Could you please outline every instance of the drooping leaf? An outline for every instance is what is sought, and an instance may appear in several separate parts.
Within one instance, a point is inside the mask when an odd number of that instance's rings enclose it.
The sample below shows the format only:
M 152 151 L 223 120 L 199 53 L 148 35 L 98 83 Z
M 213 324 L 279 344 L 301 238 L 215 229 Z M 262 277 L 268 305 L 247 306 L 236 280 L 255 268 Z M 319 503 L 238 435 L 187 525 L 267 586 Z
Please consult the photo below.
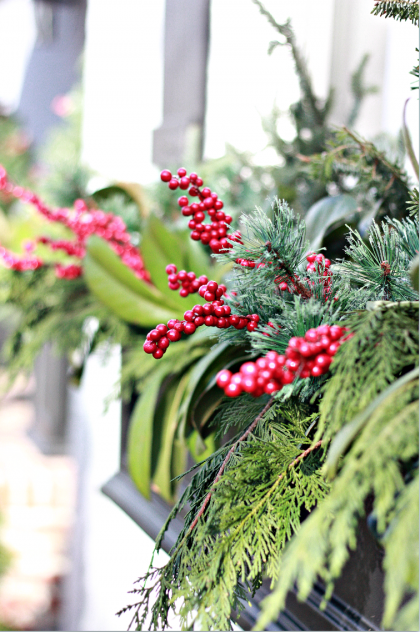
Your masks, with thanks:
M 305 217 L 306 227 L 306 235 L 310 243 L 312 250 L 321 247 L 324 236 L 334 224 L 341 222 L 345 223 L 358 209 L 358 204 L 355 198 L 347 194 L 343 194 L 337 196 L 324 198 L 315 203 L 308 211 Z
M 130 476 L 142 495 L 149 499 L 150 495 L 151 472 L 152 466 L 151 460 L 152 454 L 153 427 L 156 404 L 162 380 L 167 372 L 167 367 L 163 366 L 155 372 L 151 377 L 144 385 L 143 393 L 138 400 L 131 416 L 128 437 L 127 448 L 128 468 Z

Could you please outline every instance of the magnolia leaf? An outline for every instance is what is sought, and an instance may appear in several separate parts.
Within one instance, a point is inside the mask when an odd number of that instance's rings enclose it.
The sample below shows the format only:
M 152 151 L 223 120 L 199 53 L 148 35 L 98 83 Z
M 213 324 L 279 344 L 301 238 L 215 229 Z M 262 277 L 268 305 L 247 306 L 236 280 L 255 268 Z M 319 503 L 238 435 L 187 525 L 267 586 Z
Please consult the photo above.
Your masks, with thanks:
M 150 486 L 151 480 L 152 458 L 153 429 L 155 410 L 162 379 L 164 378 L 168 370 L 165 365 L 153 373 L 151 377 L 144 385 L 143 391 L 137 402 L 130 419 L 127 447 L 128 471 L 133 481 L 144 497 L 150 500 Z
M 156 216 L 150 216 L 148 226 L 151 234 L 161 250 L 164 252 L 170 263 L 175 264 L 180 271 L 186 264 L 185 258 L 183 254 L 184 251 L 182 242 L 175 234 L 170 232 Z M 155 262 L 156 265 L 159 262 Z
M 192 456 L 196 463 L 203 461 L 209 457 L 214 453 L 217 448 L 215 437 L 215 433 L 213 433 L 207 437 L 203 440 L 201 436 L 197 430 L 193 430 L 193 432 L 189 436 L 187 442 L 189 450 Z
M 189 377 L 189 372 L 182 376 L 181 380 L 177 379 L 173 379 L 163 396 L 163 404 L 160 408 L 159 413 L 162 417 L 161 428 L 159 435 L 159 445 L 157 463 L 153 476 L 153 481 L 160 494 L 167 502 L 171 503 L 174 501 L 173 494 L 174 490 L 171 482 L 174 477 L 178 475 L 179 463 L 186 460 L 181 453 L 185 451 L 185 444 L 183 447 L 179 440 L 176 448 L 174 448 L 174 442 L 176 430 L 178 422 L 178 410 L 184 394 L 187 382 Z M 174 468 L 177 473 L 173 473 Z
M 354 215 L 358 210 L 358 205 L 356 199 L 346 193 L 338 196 L 323 198 L 310 207 L 305 217 L 306 227 L 306 235 L 310 243 L 311 249 L 318 249 L 321 245 L 325 235 L 333 225 L 344 220 L 348 221 L 350 216 Z
M 185 311 L 192 308 L 196 304 L 197 298 L 193 295 L 183 298 L 179 295 L 179 291 L 173 291 L 168 286 L 168 276 L 166 272 L 166 266 L 173 262 L 171 256 L 163 250 L 161 245 L 157 242 L 148 222 L 142 234 L 141 253 L 146 268 L 150 273 L 153 284 L 167 297 L 168 305 L 172 305 L 177 309 L 181 309 Z
M 419 376 L 419 368 L 417 367 L 394 382 L 384 391 L 380 393 L 366 409 L 356 416 L 354 420 L 347 424 L 339 431 L 330 447 L 325 465 L 325 470 L 328 477 L 331 478 L 335 475 L 338 465 L 339 458 L 344 454 L 357 435 L 359 433 L 376 409 L 383 405 L 391 394 L 407 383 Z

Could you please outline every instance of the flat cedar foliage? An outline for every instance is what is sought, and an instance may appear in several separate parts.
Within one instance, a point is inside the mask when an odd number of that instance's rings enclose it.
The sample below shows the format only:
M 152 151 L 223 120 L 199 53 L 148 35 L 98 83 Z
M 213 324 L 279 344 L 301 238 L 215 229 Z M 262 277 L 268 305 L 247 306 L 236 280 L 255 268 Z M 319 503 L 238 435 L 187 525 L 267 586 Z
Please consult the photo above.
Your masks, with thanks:
M 258 331 L 222 329 L 218 344 L 247 345 L 253 356 L 273 350 L 283 354 L 291 336 L 303 336 L 308 329 L 324 324 L 347 326 L 353 335 L 338 349 L 330 373 L 320 378 L 297 379 L 272 396 L 225 398 L 211 421 L 219 436 L 231 437 L 216 452 L 190 470 L 192 478 L 157 539 L 156 550 L 160 549 L 168 524 L 182 509 L 187 511 L 182 530 L 165 566 L 153 567 L 135 584 L 135 602 L 120 612 L 133 611 L 132 625 L 137 629 L 167 629 L 172 613 L 179 615 L 183 629 L 232 630 L 232 618 L 268 576 L 273 591 L 263 602 L 256 630 L 266 629 L 284 607 L 287 593 L 295 586 L 299 599 L 306 599 L 318 578 L 325 584 L 325 600 L 329 599 L 352 549 L 356 549 L 358 522 L 365 517 L 367 501 L 372 502 L 377 542 L 384 549 L 385 607 L 382 626 L 396 630 L 417 630 L 418 624 L 418 296 L 413 264 L 418 252 L 418 195 L 401 164 L 388 158 L 371 143 L 346 128 L 330 134 L 322 153 L 310 157 L 309 176 L 324 184 L 333 183 L 345 193 L 347 177 L 354 176 L 351 192 L 363 210 L 376 207 L 375 218 L 363 233 L 350 227 L 343 255 L 332 264 L 332 285 L 326 294 L 322 276 L 305 272 L 307 245 L 304 223 L 283 200 L 275 199 L 270 214 L 259 210 L 241 217 L 242 243 L 233 242 L 230 250 L 215 256 L 221 264 L 232 263 L 227 302 L 238 314 L 257 313 L 261 317 Z M 418 23 L 418 2 L 404 1 L 376 2 L 372 13 Z M 295 44 L 289 24 L 278 26 L 258 0 L 254 1 L 293 48 Z M 280 277 L 299 278 L 299 291 L 292 294 L 278 289 Z M 249 268 L 235 262 L 241 258 L 265 265 Z M 292 50 L 297 67 L 300 57 Z

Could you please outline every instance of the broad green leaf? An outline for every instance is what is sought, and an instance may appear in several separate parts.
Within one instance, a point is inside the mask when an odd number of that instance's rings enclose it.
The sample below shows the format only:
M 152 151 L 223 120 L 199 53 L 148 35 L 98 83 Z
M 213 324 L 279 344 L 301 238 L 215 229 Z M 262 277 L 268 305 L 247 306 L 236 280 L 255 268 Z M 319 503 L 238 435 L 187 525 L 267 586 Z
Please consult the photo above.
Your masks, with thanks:
M 187 373 L 182 376 L 181 380 L 175 378 L 171 382 L 163 396 L 163 406 L 160 407 L 159 414 L 162 415 L 157 464 L 153 476 L 153 481 L 158 489 L 161 496 L 169 503 L 173 503 L 173 486 L 171 481 L 174 476 L 172 470 L 172 461 L 174 446 L 174 441 L 178 420 L 178 411 L 185 389 L 188 380 L 189 374 Z M 175 458 L 179 459 L 180 455 L 176 453 Z
M 93 234 L 88 240 L 87 249 L 87 254 L 110 275 L 140 296 L 165 307 L 167 304 L 167 298 L 156 288 L 137 277 L 131 269 L 126 266 L 108 244 L 106 241 Z
M 84 257 L 84 273 L 87 284 L 94 295 L 105 305 L 112 311 L 125 321 L 148 327 L 152 327 L 161 322 L 167 322 L 170 318 L 179 317 L 179 314 L 164 308 L 140 296 L 112 276 L 102 267 L 88 254 Z
M 142 237 L 141 254 L 146 268 L 150 273 L 153 284 L 167 297 L 168 305 L 173 305 L 176 309 L 185 311 L 192 308 L 197 303 L 197 295 L 191 295 L 187 298 L 183 298 L 179 295 L 179 291 L 172 291 L 168 286 L 168 276 L 166 272 L 166 266 L 173 262 L 171 257 L 166 253 L 156 241 L 148 224 L 144 229 Z
M 188 271 L 194 271 L 198 277 L 202 275 L 208 276 L 209 280 L 214 278 L 209 276 L 212 274 L 212 268 L 210 264 L 210 252 L 206 253 L 203 246 L 199 243 L 190 239 L 190 236 L 188 232 L 185 239 L 187 264 Z
M 155 241 L 166 255 L 169 259 L 169 263 L 174 263 L 180 271 L 183 268 L 186 262 L 183 253 L 181 242 L 176 235 L 170 232 L 156 216 L 150 216 L 148 224 L 150 231 Z
M 127 447 L 128 469 L 130 475 L 133 481 L 143 496 L 150 500 L 151 467 L 154 415 L 161 383 L 167 372 L 167 368 L 163 367 L 154 372 L 150 380 L 145 383 L 143 391 L 137 402 L 130 419 Z
M 331 445 L 327 457 L 325 468 L 326 473 L 330 478 L 334 476 L 337 469 L 339 457 L 344 454 L 357 435 L 362 429 L 376 409 L 383 405 L 387 398 L 393 393 L 407 383 L 419 376 L 419 368 L 417 367 L 394 382 L 384 391 L 377 396 L 366 409 L 356 416 L 354 420 L 347 424 L 339 431 Z
M 216 451 L 217 447 L 215 436 L 214 432 L 203 440 L 198 431 L 194 430 L 189 436 L 187 440 L 188 448 L 195 462 L 203 461 L 212 455 Z
M 316 249 L 320 247 L 324 236 L 335 223 L 347 221 L 358 209 L 357 201 L 351 195 L 345 194 L 324 198 L 315 203 L 308 211 L 305 217 L 306 227 L 306 234 L 312 249 Z

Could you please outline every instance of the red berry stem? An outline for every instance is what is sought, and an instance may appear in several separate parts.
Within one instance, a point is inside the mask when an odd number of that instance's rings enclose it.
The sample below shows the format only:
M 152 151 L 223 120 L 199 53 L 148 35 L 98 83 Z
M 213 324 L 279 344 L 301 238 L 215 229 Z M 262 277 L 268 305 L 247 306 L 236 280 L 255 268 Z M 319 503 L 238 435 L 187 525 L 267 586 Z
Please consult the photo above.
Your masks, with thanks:
M 75 201 L 73 209 L 63 208 L 51 209 L 34 192 L 15 185 L 9 181 L 6 170 L 0 164 L 0 190 L 16 198 L 33 205 L 41 215 L 50 221 L 61 223 L 70 229 L 75 235 L 75 242 L 63 240 L 55 241 L 47 237 L 41 237 L 37 241 L 48 246 L 53 250 L 63 250 L 69 255 L 82 259 L 86 252 L 86 243 L 90 235 L 95 234 L 106 240 L 127 267 L 131 268 L 138 277 L 150 283 L 150 274 L 145 270 L 143 261 L 138 250 L 131 242 L 131 238 L 121 217 L 95 209 L 89 209 L 85 201 L 80 199 Z M 35 257 L 28 257 L 22 259 L 4 249 L 0 249 L 0 256 L 8 267 L 20 270 L 33 269 L 42 265 L 42 261 Z M 58 263 L 55 267 L 57 277 L 70 279 L 82 274 L 82 267 L 78 265 L 63 266 Z
M 199 241 L 208 246 L 215 253 L 231 248 L 228 238 L 234 241 L 240 241 L 241 236 L 239 231 L 228 235 L 228 231 L 232 218 L 222 211 L 224 205 L 223 201 L 218 199 L 218 195 L 207 187 L 202 188 L 203 180 L 195 173 L 191 173 L 188 177 L 186 169 L 180 168 L 177 172 L 177 176 L 173 176 L 169 170 L 162 170 L 161 175 L 161 180 L 168 184 L 168 188 L 175 191 L 178 187 L 182 190 L 188 190 L 189 196 L 198 198 L 197 202 L 191 202 L 185 194 L 178 199 L 178 204 L 181 208 L 182 215 L 190 218 L 188 225 L 191 231 L 190 236 L 192 240 Z M 204 223 L 207 214 L 211 223 Z
M 281 355 L 274 351 L 268 352 L 265 357 L 260 358 L 255 362 L 247 362 L 242 365 L 238 373 L 233 374 L 227 370 L 223 370 L 218 373 L 216 380 L 219 387 L 224 389 L 226 396 L 237 397 L 243 392 L 249 392 L 253 397 L 258 397 L 265 393 L 272 394 L 282 389 L 284 385 L 292 383 L 296 377 L 304 378 L 317 377 L 328 372 L 334 356 L 343 342 L 353 336 L 345 327 L 322 325 L 314 329 L 310 329 L 306 332 L 304 337 L 292 337 L 289 341 L 285 354 Z
M 194 333 L 198 327 L 205 325 L 222 329 L 232 326 L 236 329 L 247 329 L 250 333 L 258 327 L 259 317 L 256 313 L 245 316 L 231 314 L 231 307 L 224 304 L 222 297 L 226 291 L 226 286 L 213 281 L 207 281 L 207 277 L 199 277 L 206 279 L 206 283 L 200 285 L 198 292 L 207 302 L 203 305 L 198 304 L 184 313 L 184 320 L 170 319 L 167 324 L 160 324 L 148 333 L 143 348 L 146 353 L 152 354 L 155 359 L 160 359 L 164 354 L 170 343 L 178 341 L 183 333 L 190 335 Z M 175 274 L 176 268 L 172 263 L 167 268 L 171 274 Z M 181 291 L 191 293 L 187 287 L 183 287 Z M 191 285 L 195 281 L 188 281 Z

